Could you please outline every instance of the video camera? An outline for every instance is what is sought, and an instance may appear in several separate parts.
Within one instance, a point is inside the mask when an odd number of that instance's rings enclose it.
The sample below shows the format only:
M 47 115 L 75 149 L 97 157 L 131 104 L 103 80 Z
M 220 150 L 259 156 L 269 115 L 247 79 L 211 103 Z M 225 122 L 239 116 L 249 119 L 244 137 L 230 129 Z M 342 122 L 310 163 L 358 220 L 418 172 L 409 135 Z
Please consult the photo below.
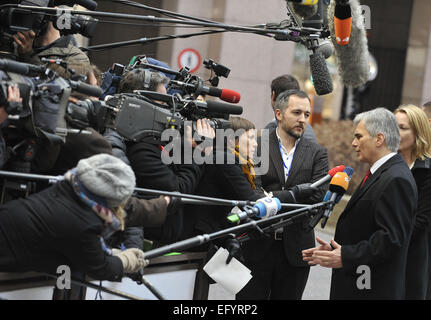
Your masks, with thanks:
M 144 55 L 132 57 L 128 66 L 115 63 L 111 69 L 105 73 L 102 87 L 105 97 L 104 101 L 85 100 L 69 104 L 66 111 L 66 118 L 70 125 L 79 128 L 89 126 L 103 133 L 106 128 L 115 129 L 124 139 L 132 141 L 138 141 L 148 136 L 159 137 L 165 129 L 176 129 L 184 133 L 184 122 L 189 121 L 193 122 L 193 129 L 196 129 L 196 120 L 204 118 L 210 119 L 209 124 L 215 129 L 225 129 L 230 127 L 229 114 L 242 114 L 242 107 L 231 104 L 214 101 L 199 101 L 199 95 L 210 95 L 226 99 L 228 91 L 204 85 L 202 79 L 195 75 L 191 75 L 187 66 L 179 71 L 174 71 L 164 64 Z M 119 84 L 124 74 L 139 68 L 148 69 L 149 73 L 154 72 L 160 72 L 171 78 L 167 86 L 168 92 L 173 94 L 164 94 L 147 90 L 136 90 L 132 93 L 117 93 Z M 230 70 L 222 65 L 214 63 L 211 59 L 213 68 L 217 69 L 217 75 L 223 73 L 226 77 Z
M 51 7 L 63 5 L 72 6 L 76 4 L 84 5 L 90 10 L 94 10 L 96 6 L 90 6 L 86 3 L 94 3 L 90 0 L 83 1 L 77 0 L 64 1 L 60 0 L 9 0 L 0 5 L 0 54 L 4 57 L 15 59 L 13 41 L 14 43 L 13 35 L 18 32 L 26 32 L 32 30 L 36 33 L 36 37 L 44 34 L 47 30 L 50 21 L 53 21 L 53 26 L 59 30 L 62 35 L 76 34 L 78 33 L 90 38 L 93 34 L 98 20 L 89 16 L 81 15 L 69 15 L 65 9 L 60 7 L 55 14 L 51 14 L 33 11 L 29 9 L 20 8 L 16 5 L 39 7 Z
M 215 129 L 225 129 L 230 127 L 229 120 L 229 114 L 242 114 L 242 107 L 234 105 L 211 100 L 206 102 L 185 99 L 178 94 L 174 95 L 163 94 L 151 91 L 140 90 L 132 94 L 126 93 L 106 97 L 104 102 L 91 100 L 80 101 L 76 104 L 71 102 L 67 107 L 66 116 L 71 126 L 80 127 L 90 126 L 102 133 L 106 127 L 116 130 L 125 140 L 138 141 L 149 136 L 160 137 L 165 129 L 176 129 L 183 133 L 185 120 L 194 122 L 199 119 L 206 118 L 210 119 L 209 124 Z
M 0 106 L 4 107 L 8 115 L 8 121 L 9 127 L 19 128 L 24 136 L 32 136 L 46 138 L 52 143 L 60 143 L 64 141 L 68 131 L 65 116 L 69 97 L 72 91 L 76 91 L 93 96 L 100 96 L 102 92 L 100 88 L 89 85 L 80 81 L 67 80 L 60 77 L 52 70 L 47 67 L 18 62 L 6 59 L 0 59 Z M 18 85 L 23 103 L 12 103 L 8 102 L 8 87 Z M 39 75 L 36 77 L 28 77 L 36 74 Z

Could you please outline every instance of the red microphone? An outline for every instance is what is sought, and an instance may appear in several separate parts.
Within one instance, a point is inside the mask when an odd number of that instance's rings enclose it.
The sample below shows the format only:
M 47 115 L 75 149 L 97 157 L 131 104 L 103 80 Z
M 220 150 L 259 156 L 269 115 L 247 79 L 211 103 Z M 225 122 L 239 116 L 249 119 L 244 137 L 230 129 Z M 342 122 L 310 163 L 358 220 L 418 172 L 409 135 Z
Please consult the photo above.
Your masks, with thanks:
M 335 174 L 339 172 L 343 172 L 344 171 L 346 167 L 344 165 L 340 165 L 338 166 L 333 168 L 328 171 L 328 174 L 317 181 L 311 184 L 311 187 L 319 187 L 324 184 L 330 181 Z
M 239 93 L 235 91 L 228 89 L 221 89 L 220 99 L 221 99 L 224 101 L 232 103 L 237 103 L 239 102 L 241 97 Z

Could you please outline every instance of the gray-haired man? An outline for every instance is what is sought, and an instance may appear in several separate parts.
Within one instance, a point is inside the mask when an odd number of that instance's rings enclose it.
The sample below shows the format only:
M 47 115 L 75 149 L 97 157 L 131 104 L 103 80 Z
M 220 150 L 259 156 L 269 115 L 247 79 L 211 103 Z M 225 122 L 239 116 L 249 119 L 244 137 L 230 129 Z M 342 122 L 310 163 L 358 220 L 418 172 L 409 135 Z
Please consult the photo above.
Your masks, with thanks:
M 354 122 L 356 126 L 352 145 L 360 161 L 368 164 L 370 169 L 360 186 L 355 191 L 337 223 L 335 238 L 330 244 L 316 238 L 321 246 L 303 251 L 303 259 L 311 264 L 319 264 L 325 267 L 333 268 L 330 299 L 403 299 L 405 292 L 405 267 L 410 236 L 413 229 L 414 215 L 417 202 L 417 189 L 411 171 L 397 152 L 400 136 L 396 118 L 389 110 L 381 108 L 356 115 Z

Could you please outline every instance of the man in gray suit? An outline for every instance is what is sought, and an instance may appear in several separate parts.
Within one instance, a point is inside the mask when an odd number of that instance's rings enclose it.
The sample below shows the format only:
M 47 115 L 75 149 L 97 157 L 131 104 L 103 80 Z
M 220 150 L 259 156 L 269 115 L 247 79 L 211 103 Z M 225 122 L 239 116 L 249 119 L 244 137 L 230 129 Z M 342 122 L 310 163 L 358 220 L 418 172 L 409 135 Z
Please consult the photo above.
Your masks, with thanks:
M 296 78 L 288 74 L 286 74 L 277 77 L 271 81 L 271 105 L 274 110 L 275 103 L 277 98 L 279 94 L 287 90 L 291 90 L 293 89 L 300 90 L 300 85 Z M 315 135 L 312 127 L 307 120 L 306 124 L 306 128 L 304 134 L 304 138 L 306 138 L 313 142 L 317 143 Z M 277 127 L 277 119 L 275 118 L 263 128 L 271 131 Z
M 298 90 L 288 90 L 279 95 L 275 104 L 275 114 L 278 124 L 277 128 L 269 133 L 269 145 L 262 139 L 262 145 L 261 152 L 269 152 L 269 171 L 261 177 L 261 185 L 267 192 L 286 189 L 304 183 L 313 183 L 326 175 L 329 168 L 327 152 L 323 147 L 303 137 L 307 121 L 311 111 L 310 101 L 306 93 Z M 310 245 L 314 246 L 314 231 L 307 229 L 309 220 L 307 217 L 300 221 L 276 231 L 268 238 L 259 238 L 243 243 L 243 250 L 246 266 L 251 269 L 253 277 L 247 285 L 237 295 L 237 299 L 301 299 L 309 273 L 309 266 L 302 259 L 301 251 Z M 297 197 L 296 202 L 301 203 L 311 204 L 322 201 L 326 189 L 324 185 L 313 196 L 305 198 Z

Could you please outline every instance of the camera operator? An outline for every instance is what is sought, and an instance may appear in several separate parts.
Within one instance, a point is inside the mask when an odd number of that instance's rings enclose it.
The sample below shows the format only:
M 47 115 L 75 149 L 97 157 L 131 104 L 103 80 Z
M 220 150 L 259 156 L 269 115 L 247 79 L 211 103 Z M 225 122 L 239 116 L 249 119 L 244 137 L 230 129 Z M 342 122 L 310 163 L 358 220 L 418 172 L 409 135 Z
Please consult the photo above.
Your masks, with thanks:
M 127 212 L 126 227 L 125 232 L 118 236 L 121 237 L 113 240 L 122 242 L 126 248 L 131 247 L 137 247 L 139 248 L 143 246 L 143 238 L 144 232 L 142 228 L 160 228 L 166 222 L 166 218 L 168 213 L 176 210 L 176 201 L 171 201 L 170 197 L 161 196 L 155 199 L 140 199 L 136 197 L 132 197 L 128 202 L 125 208 Z M 148 90 L 166 94 L 166 89 L 165 85 L 168 83 L 169 79 L 159 73 L 138 68 L 127 72 L 123 77 L 119 85 L 118 93 L 131 93 L 135 90 Z M 130 164 L 129 160 L 126 154 L 127 150 L 126 141 L 113 129 L 107 128 L 103 136 L 111 143 L 114 156 L 124 161 L 125 163 Z
M 135 176 L 131 168 L 115 157 L 103 153 L 89 158 L 80 160 L 77 167 L 67 172 L 64 180 L 45 190 L 31 195 L 27 198 L 14 200 L 0 207 L 0 272 L 19 272 L 34 271 L 55 274 L 58 266 L 65 265 L 70 267 L 72 271 L 84 272 L 94 279 L 120 281 L 124 273 L 135 273 L 147 264 L 144 254 L 140 249 L 116 250 L 112 251 L 104 246 L 104 238 L 123 227 L 124 213 L 122 207 L 134 190 Z
M 79 160 L 100 153 L 112 154 L 112 149 L 109 143 L 101 134 L 91 127 L 87 126 L 82 129 L 84 130 L 77 133 L 67 133 L 66 140 L 62 145 L 54 145 L 46 143 L 42 143 L 39 147 L 39 155 L 44 154 L 44 157 L 36 156 L 34 168 L 40 173 L 46 173 L 54 175 L 62 174 L 76 165 Z M 68 79 L 81 75 L 86 77 L 86 82 L 89 82 L 94 69 L 90 64 L 74 64 L 68 63 L 67 68 L 54 64 L 49 65 L 49 68 L 53 69 L 59 76 Z M 73 91 L 68 101 L 75 102 L 89 98 L 97 102 L 97 97 L 90 97 Z M 97 82 L 92 85 L 98 85 Z
M 190 194 L 194 193 L 196 187 L 204 171 L 204 165 L 190 164 L 174 164 L 168 165 L 162 162 L 162 154 L 165 143 L 160 138 L 152 137 L 146 137 L 137 142 L 130 141 L 126 141 L 126 155 L 137 178 L 137 186 L 141 188 L 148 188 L 166 191 L 176 191 Z M 158 243 L 171 243 L 177 241 L 183 232 L 183 211 L 182 207 L 178 206 L 178 201 L 171 201 L 166 216 L 159 215 L 160 220 L 160 224 L 152 227 L 145 228 L 145 237 Z M 137 68 L 128 72 L 121 81 L 119 89 L 119 93 L 131 92 L 134 90 L 151 90 L 166 93 L 166 89 L 164 85 L 166 81 L 164 77 L 157 76 L 157 73 Z M 197 128 L 200 135 L 205 137 L 214 138 L 215 134 L 214 130 L 210 127 L 206 119 L 201 119 L 197 121 Z M 191 139 L 191 128 L 185 128 L 186 140 L 196 147 L 196 143 Z M 150 73 L 151 77 L 147 78 Z
M 74 35 L 61 36 L 60 31 L 54 27 L 53 22 L 49 21 L 45 25 L 41 31 L 40 35 L 36 37 L 36 33 L 32 30 L 25 32 L 18 32 L 14 35 L 14 39 L 19 57 L 24 62 L 41 65 L 41 58 L 62 59 L 69 63 L 78 64 L 90 64 L 90 60 L 86 54 L 76 46 L 76 41 L 73 36 Z

